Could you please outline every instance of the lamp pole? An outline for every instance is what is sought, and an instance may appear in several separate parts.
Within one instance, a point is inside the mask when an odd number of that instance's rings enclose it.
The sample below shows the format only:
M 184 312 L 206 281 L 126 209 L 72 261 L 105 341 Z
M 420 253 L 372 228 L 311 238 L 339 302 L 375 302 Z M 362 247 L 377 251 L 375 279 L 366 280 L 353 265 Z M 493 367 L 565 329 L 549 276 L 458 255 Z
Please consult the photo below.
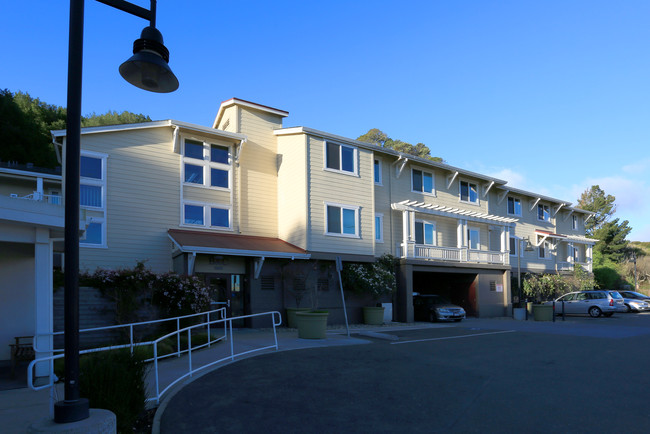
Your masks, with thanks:
M 70 9 L 67 94 L 66 147 L 65 160 L 64 253 L 65 257 L 64 300 L 64 350 L 65 372 L 64 399 L 54 404 L 54 422 L 59 423 L 69 423 L 89 418 L 89 404 L 87 399 L 80 397 L 79 374 L 79 265 L 80 153 L 81 127 L 82 75 L 84 10 L 84 0 L 70 0 Z M 168 53 L 162 42 L 162 37 L 155 27 L 156 0 L 151 0 L 150 11 L 122 0 L 96 0 L 126 12 L 150 20 L 150 27 L 145 28 L 140 39 L 134 43 L 134 56 L 120 67 L 120 73 L 126 80 L 140 88 L 156 92 L 170 92 L 178 89 L 178 81 L 167 65 Z M 144 36 L 152 36 L 154 40 L 148 39 Z M 126 65 L 127 71 L 121 70 Z

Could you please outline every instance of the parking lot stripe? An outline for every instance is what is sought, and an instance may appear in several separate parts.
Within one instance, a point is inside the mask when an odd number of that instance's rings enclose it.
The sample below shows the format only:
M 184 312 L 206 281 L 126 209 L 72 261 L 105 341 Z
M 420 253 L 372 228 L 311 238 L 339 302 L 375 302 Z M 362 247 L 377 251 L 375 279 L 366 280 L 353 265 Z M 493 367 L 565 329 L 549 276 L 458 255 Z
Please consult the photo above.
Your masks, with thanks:
M 391 345 L 422 342 L 429 341 L 445 340 L 452 339 L 464 338 L 478 336 L 490 335 L 508 333 L 516 332 L 516 330 L 505 330 L 507 331 L 502 331 L 483 333 L 469 334 L 471 335 L 453 336 L 447 337 L 433 338 L 414 340 L 407 341 L 391 342 Z

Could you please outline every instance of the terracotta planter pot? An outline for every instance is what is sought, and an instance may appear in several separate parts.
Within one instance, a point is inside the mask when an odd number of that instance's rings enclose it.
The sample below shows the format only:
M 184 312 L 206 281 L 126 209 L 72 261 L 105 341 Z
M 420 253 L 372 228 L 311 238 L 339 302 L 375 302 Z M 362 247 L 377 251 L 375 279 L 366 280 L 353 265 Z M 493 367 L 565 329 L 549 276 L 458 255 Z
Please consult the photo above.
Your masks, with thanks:
M 363 319 L 365 324 L 372 325 L 382 325 L 384 321 L 384 307 L 376 307 L 362 307 L 363 315 Z
M 310 311 L 308 312 L 301 311 L 296 312 L 296 316 L 298 332 L 298 337 L 305 339 L 324 339 L 326 336 L 327 321 L 329 313 L 326 311 Z

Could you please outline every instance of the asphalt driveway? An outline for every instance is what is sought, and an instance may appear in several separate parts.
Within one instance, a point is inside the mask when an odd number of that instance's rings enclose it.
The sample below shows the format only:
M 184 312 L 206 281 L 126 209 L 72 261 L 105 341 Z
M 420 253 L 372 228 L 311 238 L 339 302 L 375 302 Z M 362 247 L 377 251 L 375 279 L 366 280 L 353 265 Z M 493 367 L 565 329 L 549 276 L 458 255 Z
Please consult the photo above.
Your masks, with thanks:
M 411 331 L 388 332 L 397 340 L 371 339 L 372 344 L 291 351 L 262 355 L 223 367 L 186 386 L 169 400 L 159 425 L 163 433 L 190 432 L 253 432 L 276 433 L 311 432 L 319 433 L 364 432 L 647 432 L 650 413 L 646 400 L 650 384 L 646 369 L 650 364 L 650 315 L 640 316 L 616 316 L 610 319 L 579 318 L 533 328 L 516 321 L 469 321 L 450 327 Z M 584 335 L 591 328 L 602 332 Z

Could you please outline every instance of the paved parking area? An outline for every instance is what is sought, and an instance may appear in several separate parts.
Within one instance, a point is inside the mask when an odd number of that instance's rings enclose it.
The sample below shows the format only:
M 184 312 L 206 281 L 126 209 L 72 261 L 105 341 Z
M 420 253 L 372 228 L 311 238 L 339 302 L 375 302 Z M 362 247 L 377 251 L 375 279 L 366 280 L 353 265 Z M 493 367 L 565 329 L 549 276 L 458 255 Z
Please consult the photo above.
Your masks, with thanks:
M 352 432 L 646 432 L 650 414 L 646 400 L 650 384 L 647 370 L 650 365 L 650 314 L 616 315 L 611 318 L 568 317 L 566 322 L 546 323 L 471 319 L 451 327 L 389 331 L 393 339 L 367 338 L 372 344 L 282 352 L 258 356 L 223 367 L 186 386 L 169 400 L 160 421 L 160 432 L 264 432 L 271 433 L 314 432 L 319 433 Z

